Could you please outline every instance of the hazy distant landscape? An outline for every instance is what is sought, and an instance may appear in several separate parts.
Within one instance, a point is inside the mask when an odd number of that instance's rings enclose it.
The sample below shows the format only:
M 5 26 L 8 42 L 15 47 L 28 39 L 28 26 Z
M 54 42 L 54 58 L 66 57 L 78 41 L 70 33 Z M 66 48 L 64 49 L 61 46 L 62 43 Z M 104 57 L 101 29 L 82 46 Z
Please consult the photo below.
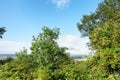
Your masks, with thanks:
M 3 59 L 11 57 L 11 58 L 15 58 L 17 56 L 14 54 L 0 54 L 0 59 Z
M 16 56 L 16 54 L 0 54 L 0 59 L 11 58 L 15 58 Z M 89 57 L 91 55 L 71 55 L 70 57 L 73 59 L 83 59 Z

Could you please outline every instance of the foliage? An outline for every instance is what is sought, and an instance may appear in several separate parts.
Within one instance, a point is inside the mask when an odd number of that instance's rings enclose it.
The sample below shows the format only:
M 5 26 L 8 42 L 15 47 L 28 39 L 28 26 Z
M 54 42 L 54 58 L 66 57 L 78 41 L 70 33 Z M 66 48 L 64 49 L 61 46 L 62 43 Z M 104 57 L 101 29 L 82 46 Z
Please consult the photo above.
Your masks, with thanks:
M 2 80 L 7 80 L 5 79 L 10 80 L 14 80 L 12 79 L 16 80 L 20 79 L 21 80 L 32 80 L 34 76 L 33 77 L 35 69 L 35 65 L 33 64 L 36 64 L 32 62 L 32 59 L 30 55 L 28 55 L 26 50 L 24 50 L 22 51 L 17 53 L 17 58 L 15 59 L 11 62 L 4 64 L 6 65 L 1 66 L 2 70 L 1 68 L 1 75 L 0 76 Z
M 6 62 L 4 65 L 0 66 L 0 79 L 3 80 L 35 80 L 52 80 L 59 79 L 59 77 L 57 77 L 59 73 L 57 72 L 63 65 L 67 65 L 71 60 L 68 54 L 66 51 L 67 48 L 61 47 L 58 46 L 57 42 L 56 42 L 59 36 L 59 30 L 58 28 L 50 29 L 48 27 L 44 27 L 42 28 L 43 32 L 38 35 L 36 39 L 34 36 L 32 43 L 31 50 L 31 54 L 27 54 L 27 50 L 25 49 L 24 49 L 21 51 L 16 53 L 16 59 L 10 62 Z
M 38 77 L 37 79 L 40 80 L 50 80 L 51 78 L 50 72 L 51 73 L 49 69 L 46 67 L 41 67 L 39 68 L 37 73 Z
M 94 56 L 89 59 L 88 60 L 85 64 L 87 64 L 86 66 L 88 70 L 88 75 L 86 77 L 88 78 L 85 80 L 119 80 L 120 78 L 120 67 L 119 69 L 120 63 L 120 29 L 119 19 L 120 17 L 120 0 L 104 0 L 103 2 L 99 4 L 97 10 L 89 15 L 85 15 L 81 21 L 83 23 L 78 23 L 78 28 L 80 32 L 81 32 L 83 36 L 88 36 L 90 40 L 89 45 L 90 48 L 94 50 L 95 50 L 95 52 Z
M 86 66 L 84 62 L 74 62 L 74 61 L 69 64 L 70 65 L 65 65 L 61 68 L 60 73 L 62 74 L 63 78 L 60 80 L 67 80 L 65 79 L 70 80 L 85 80 L 87 75 L 87 73 Z
M 106 21 L 110 20 L 118 22 L 120 21 L 119 18 L 120 20 L 120 0 L 104 0 L 103 2 L 99 4 L 97 10 L 93 13 L 92 13 L 89 15 L 84 15 L 82 19 L 81 18 L 81 23 L 77 23 L 77 26 L 79 30 L 83 35 L 84 36 L 88 36 L 89 38 L 89 33 L 90 35 L 92 31 L 96 28 L 101 27 L 99 25 L 105 22 Z
M 119 47 L 120 45 L 120 39 L 119 41 L 120 37 L 120 26 L 119 28 L 120 24 L 119 23 L 112 21 L 107 21 L 104 23 L 99 25 L 99 27 L 94 29 L 91 33 L 90 35 L 89 33 L 90 40 L 90 44 L 89 44 L 92 48 L 97 49 L 104 49 L 108 48 Z
M 50 29 L 48 27 L 44 27 L 42 28 L 43 32 L 38 35 L 37 38 L 33 37 L 32 47 L 31 48 L 32 54 L 39 67 L 38 70 L 39 74 L 37 75 L 43 74 L 44 75 L 42 78 L 42 75 L 39 77 L 37 78 L 41 78 L 39 79 L 44 80 L 44 76 L 50 76 L 50 79 L 54 79 L 55 74 L 51 74 L 55 72 L 54 71 L 60 68 L 61 66 L 61 65 L 65 64 L 69 64 L 67 63 L 71 60 L 70 59 L 68 55 L 69 54 L 65 52 L 67 48 L 61 47 L 59 47 L 56 41 L 59 37 L 59 33 L 60 33 L 58 28 Z M 36 57 L 38 58 L 35 58 Z
M 120 78 L 120 62 L 119 64 L 120 60 L 120 49 L 116 48 L 116 49 L 114 48 L 110 49 L 108 48 L 106 49 L 95 52 L 97 53 L 93 56 L 89 57 L 87 61 L 84 61 L 80 62 L 82 61 L 71 62 L 70 64 L 62 66 L 63 67 L 58 70 L 59 74 L 62 78 L 63 79 L 59 78 L 62 80 L 67 80 L 65 79 L 70 80 L 119 80 Z
M 50 69 L 54 71 L 54 69 L 60 68 L 59 67 L 59 65 L 64 63 L 64 61 L 67 61 L 69 59 L 67 53 L 64 51 L 68 48 L 60 47 L 59 47 L 56 41 L 58 39 L 59 35 L 59 29 L 57 28 L 52 29 L 52 30 L 47 27 L 43 27 L 43 29 L 42 27 L 43 33 L 40 33 L 37 38 L 33 37 L 33 40 L 31 49 L 32 53 L 34 56 L 35 57 L 39 57 L 35 59 L 37 60 L 36 61 L 39 65 L 40 66 L 49 66 Z
M 2 38 L 2 35 L 6 32 L 5 27 L 0 27 L 0 38 Z
M 114 80 L 119 80 L 120 79 L 119 75 L 120 77 L 119 71 L 120 73 L 119 65 L 120 67 L 120 62 L 119 64 L 120 58 L 120 52 L 118 52 L 118 50 L 114 48 L 110 49 L 108 49 L 110 48 L 106 49 L 96 52 L 96 54 L 87 61 L 87 68 L 89 69 L 89 73 L 90 79 L 94 78 L 95 79 L 101 79 L 110 80 L 108 78 L 112 75 L 114 79 L 112 80 L 116 79 Z M 117 50 L 117 54 L 116 52 Z

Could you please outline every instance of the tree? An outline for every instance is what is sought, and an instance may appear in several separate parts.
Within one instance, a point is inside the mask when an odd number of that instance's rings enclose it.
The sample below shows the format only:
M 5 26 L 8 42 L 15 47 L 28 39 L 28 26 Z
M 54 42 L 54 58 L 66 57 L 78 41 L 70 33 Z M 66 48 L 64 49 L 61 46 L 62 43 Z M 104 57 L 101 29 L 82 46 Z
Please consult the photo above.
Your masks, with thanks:
M 60 31 L 59 33 L 59 28 L 57 28 L 51 29 L 47 27 L 44 27 L 42 28 L 43 32 L 38 35 L 37 38 L 33 37 L 32 46 L 31 48 L 32 54 L 39 67 L 38 68 L 38 78 L 41 80 L 47 79 L 46 80 L 52 79 L 52 80 L 56 79 L 55 76 L 57 74 L 53 73 L 63 65 L 66 64 L 68 64 L 69 61 L 70 63 L 70 59 L 69 57 L 67 52 L 66 54 L 66 49 L 68 48 L 63 47 L 59 47 L 58 43 L 57 45 L 57 40 L 59 37 Z M 46 78 L 45 76 L 50 76 Z
M 110 47 L 114 45 L 111 45 L 114 43 L 109 41 L 112 40 L 114 38 L 114 39 L 115 41 L 115 37 L 119 37 L 119 30 L 120 14 L 120 0 L 104 0 L 103 2 L 99 4 L 97 10 L 93 13 L 92 13 L 89 15 L 84 15 L 81 21 L 81 23 L 78 23 L 77 26 L 79 30 L 82 34 L 82 36 L 88 36 L 90 40 L 90 44 L 89 45 L 93 47 L 91 48 L 98 49 L 98 45 L 99 45 L 99 49 L 101 45 L 102 49 L 103 47 L 104 49 L 106 44 L 107 46 L 105 47 Z M 119 42 L 119 41 L 117 38 L 116 40 Z M 102 45 L 105 44 L 104 46 Z M 113 38 L 113 34 L 114 36 Z M 101 36 L 101 40 L 100 38 Z M 97 48 L 96 46 L 97 44 Z M 112 32 L 113 31 L 115 32 Z M 116 32 L 118 33 L 115 33 Z
M 38 35 L 37 38 L 33 37 L 32 48 L 31 46 L 32 55 L 33 53 L 36 58 L 36 60 L 40 66 L 47 66 L 51 67 L 52 70 L 56 69 L 58 66 L 59 65 L 65 62 L 64 60 L 69 58 L 68 57 L 68 56 L 66 52 L 64 51 L 68 48 L 60 47 L 59 46 L 56 41 L 57 41 L 58 38 L 60 33 L 59 30 L 59 28 L 49 29 L 48 27 L 44 27 L 42 28 L 43 32 Z
M 97 10 L 93 13 L 92 13 L 89 15 L 84 15 L 81 21 L 81 23 L 77 23 L 77 26 L 79 30 L 83 35 L 84 36 L 88 36 L 89 38 L 89 34 L 96 28 L 101 26 L 98 26 L 102 23 L 103 23 L 108 20 L 110 20 L 118 22 L 120 21 L 120 14 L 119 16 L 120 12 L 120 0 L 104 0 L 103 2 L 99 4 Z
M 2 38 L 2 35 L 6 32 L 5 27 L 0 27 L 0 38 Z
M 95 50 L 95 54 L 85 63 L 87 63 L 86 67 L 88 68 L 88 75 L 87 77 L 91 80 L 91 79 L 94 80 L 104 79 L 107 80 L 118 80 L 120 79 L 119 75 L 120 71 L 119 65 L 120 66 L 120 32 L 120 0 L 104 0 L 103 2 L 99 4 L 97 10 L 93 13 L 89 14 L 91 15 L 86 15 L 82 17 L 81 23 L 78 23 L 77 26 L 79 30 L 82 34 L 82 36 L 86 36 L 89 37 L 90 40 L 89 45 L 91 48 Z

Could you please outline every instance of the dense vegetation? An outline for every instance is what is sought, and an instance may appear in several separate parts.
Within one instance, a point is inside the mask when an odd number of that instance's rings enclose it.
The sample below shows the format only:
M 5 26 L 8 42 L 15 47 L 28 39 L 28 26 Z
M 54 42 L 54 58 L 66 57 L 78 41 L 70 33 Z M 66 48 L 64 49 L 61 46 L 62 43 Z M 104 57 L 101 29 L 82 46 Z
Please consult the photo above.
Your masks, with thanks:
M 86 66 L 88 70 L 87 78 L 93 80 L 119 80 L 120 78 L 120 22 L 119 24 L 120 20 L 120 0 L 104 0 L 104 2 L 100 3 L 96 11 L 93 13 L 92 14 L 83 16 L 83 19 L 80 21 L 83 23 L 78 23 L 78 27 L 79 31 L 84 35 L 81 36 L 88 36 L 90 40 L 89 44 L 88 42 L 90 48 L 95 51 L 94 56 L 91 58 L 86 62 L 87 66 Z
M 50 29 L 48 27 L 44 27 L 42 28 L 43 32 L 41 33 L 36 37 L 33 36 L 32 45 L 30 49 L 32 50 L 31 54 L 27 54 L 27 50 L 25 49 L 20 52 L 17 52 L 16 54 L 17 58 L 13 60 L 9 60 L 9 63 L 6 59 L 6 63 L 0 65 L 0 76 L 1 80 L 19 80 L 17 79 L 24 80 L 49 80 L 62 79 L 62 74 L 60 74 L 58 73 L 62 66 L 65 65 L 69 64 L 71 60 L 69 56 L 69 53 L 67 53 L 64 51 L 68 48 L 60 47 L 59 47 L 56 41 L 58 39 L 59 35 L 59 30 L 58 28 Z
M 0 64 L 0 80 L 120 80 L 120 22 L 120 0 L 105 0 L 101 3 L 100 3 L 97 9 L 94 13 L 92 13 L 89 15 L 84 15 L 80 23 L 77 24 L 79 30 L 83 35 L 81 36 L 85 36 L 89 37 L 90 41 L 88 44 L 90 48 L 90 49 L 94 51 L 94 55 L 88 58 L 87 61 L 75 61 L 70 58 L 69 53 L 66 53 L 67 48 L 63 47 L 59 47 L 59 46 L 56 41 L 59 37 L 60 32 L 58 28 L 51 29 L 47 27 L 42 28 L 43 32 L 38 35 L 37 37 L 33 37 L 31 49 L 31 54 L 27 54 L 27 50 L 25 49 L 24 48 L 21 52 L 17 52 L 16 54 L 17 58 L 15 59 L 7 59 L 2 63 L 4 64 Z

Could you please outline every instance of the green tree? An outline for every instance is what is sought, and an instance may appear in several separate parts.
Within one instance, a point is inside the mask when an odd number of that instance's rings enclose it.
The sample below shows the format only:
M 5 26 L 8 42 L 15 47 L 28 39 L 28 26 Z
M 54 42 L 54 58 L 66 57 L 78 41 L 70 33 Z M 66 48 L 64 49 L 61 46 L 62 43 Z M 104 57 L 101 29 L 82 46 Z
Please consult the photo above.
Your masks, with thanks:
M 78 23 L 77 26 L 79 30 L 82 34 L 82 36 L 88 36 L 90 40 L 89 45 L 90 47 L 96 51 L 94 55 L 86 62 L 87 66 L 89 72 L 87 78 L 88 76 L 88 80 L 90 79 L 95 80 L 118 80 L 120 79 L 119 75 L 120 71 L 119 65 L 120 67 L 120 62 L 119 64 L 120 58 L 120 22 L 120 0 L 104 0 L 103 2 L 99 4 L 97 10 L 93 13 L 89 14 L 91 15 L 86 15 L 82 17 L 81 23 Z
M 59 65 L 64 63 L 68 58 L 68 53 L 67 53 L 64 51 L 68 48 L 60 47 L 59 46 L 57 43 L 57 40 L 59 36 L 60 32 L 59 33 L 59 28 L 49 29 L 48 27 L 44 27 L 42 28 L 43 32 L 38 35 L 37 38 L 33 37 L 32 48 L 31 46 L 32 55 L 33 53 L 36 58 L 36 60 L 40 66 L 47 66 L 51 67 L 52 70 L 56 69 L 58 66 Z
M 2 35 L 6 32 L 5 27 L 0 27 L 0 38 L 2 38 Z
M 95 49 L 102 48 L 106 48 L 115 46 L 120 44 L 119 42 L 120 42 L 117 38 L 119 38 L 120 35 L 119 30 L 120 14 L 120 0 L 104 0 L 103 2 L 99 4 L 97 10 L 93 13 L 92 13 L 89 15 L 84 15 L 81 21 L 81 23 L 78 23 L 77 26 L 79 30 L 82 34 L 82 36 L 88 36 L 90 40 L 90 45 L 89 43 L 90 47 L 91 47 Z
M 59 28 L 57 28 L 51 29 L 47 27 L 44 27 L 42 28 L 43 32 L 38 35 L 37 38 L 33 37 L 32 46 L 31 48 L 32 54 L 35 60 L 39 66 L 38 73 L 39 73 L 38 75 L 40 79 L 44 78 L 44 76 L 42 78 L 42 74 L 41 77 L 39 74 L 45 73 L 43 75 L 47 76 L 49 75 L 50 77 L 48 78 L 54 79 L 55 77 L 54 71 L 58 69 L 63 65 L 68 63 L 70 60 L 68 53 L 66 53 L 66 49 L 68 48 L 63 47 L 59 47 L 58 43 L 57 45 L 57 40 L 59 37 L 60 31 L 59 33 Z
M 97 10 L 93 13 L 92 13 L 89 15 L 84 15 L 80 23 L 77 23 L 77 26 L 79 30 L 83 35 L 84 36 L 88 36 L 89 38 L 89 35 L 95 28 L 100 27 L 99 24 L 103 23 L 108 20 L 116 21 L 119 22 L 120 20 L 120 0 L 104 0 L 103 2 L 99 4 Z

